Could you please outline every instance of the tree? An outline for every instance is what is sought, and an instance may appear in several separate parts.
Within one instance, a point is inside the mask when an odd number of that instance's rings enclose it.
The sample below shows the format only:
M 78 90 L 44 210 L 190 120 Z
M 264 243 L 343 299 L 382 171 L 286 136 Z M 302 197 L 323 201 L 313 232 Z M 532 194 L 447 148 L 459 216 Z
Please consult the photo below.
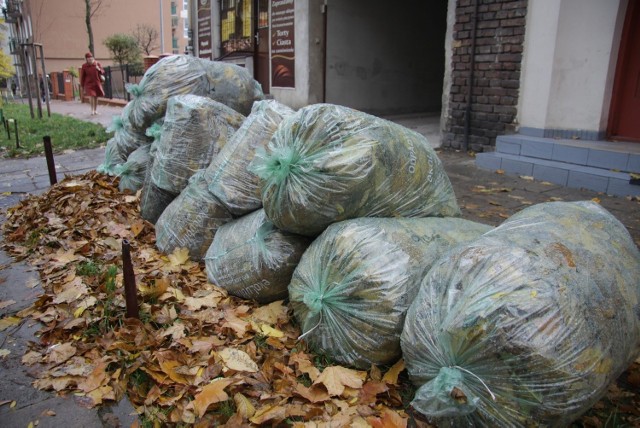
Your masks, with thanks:
M 12 64 L 12 58 L 4 52 L 4 50 L 0 49 L 0 78 L 9 78 L 15 74 L 15 70 Z M 5 31 L 6 31 L 6 27 L 3 19 L 0 19 L 0 44 L 2 44 L 6 38 Z
M 150 55 L 152 51 L 158 47 L 157 43 L 159 36 L 159 34 L 155 27 L 145 24 L 138 24 L 132 32 L 132 35 L 136 40 L 141 51 L 145 53 L 146 55 Z
M 124 69 L 124 64 L 131 63 L 136 63 L 141 61 L 141 55 L 137 40 L 132 36 L 125 34 L 115 34 L 105 38 L 104 45 L 107 47 L 111 54 L 111 59 L 119 64 L 122 77 L 123 87 L 125 82 Z
M 103 0 L 84 0 L 85 4 L 85 22 L 89 39 L 89 43 L 88 48 L 91 53 L 95 56 L 94 47 L 94 40 L 92 26 L 92 20 L 95 15 L 98 14 L 103 5 Z

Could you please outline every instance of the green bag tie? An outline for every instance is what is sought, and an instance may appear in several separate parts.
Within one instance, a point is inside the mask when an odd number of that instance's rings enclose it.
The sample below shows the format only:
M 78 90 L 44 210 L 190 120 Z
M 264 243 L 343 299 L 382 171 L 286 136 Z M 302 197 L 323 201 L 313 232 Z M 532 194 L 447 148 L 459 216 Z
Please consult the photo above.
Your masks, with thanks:
M 308 160 L 303 159 L 299 151 L 292 147 L 277 147 L 271 154 L 267 154 L 263 151 L 257 151 L 255 161 L 251 166 L 250 170 L 262 179 L 273 185 L 278 185 L 291 177 L 308 171 L 309 164 Z
M 488 387 L 485 382 L 472 372 L 459 366 L 451 366 L 449 367 L 442 367 L 436 377 L 418 389 L 412 404 L 417 410 L 426 415 L 432 417 L 459 417 L 468 415 L 476 411 L 481 398 L 475 394 L 465 381 L 465 376 L 470 375 L 480 382 L 487 391 L 495 402 L 495 396 Z
M 125 88 L 127 92 L 135 97 L 137 97 L 143 94 L 143 89 L 142 85 L 134 84 L 128 83 L 130 84 L 125 85 Z

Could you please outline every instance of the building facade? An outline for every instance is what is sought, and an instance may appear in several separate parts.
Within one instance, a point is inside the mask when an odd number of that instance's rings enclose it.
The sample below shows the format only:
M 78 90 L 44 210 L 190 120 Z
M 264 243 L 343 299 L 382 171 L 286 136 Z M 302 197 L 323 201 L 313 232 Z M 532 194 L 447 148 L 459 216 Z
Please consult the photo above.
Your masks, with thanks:
M 599 180 L 575 180 L 575 186 L 607 191 L 628 179 L 631 172 L 640 173 L 640 145 L 627 144 L 640 141 L 640 92 L 637 87 L 640 74 L 640 0 L 453 0 L 434 2 L 411 0 L 395 3 L 373 0 L 194 0 L 191 5 L 194 53 L 200 57 L 234 62 L 250 69 L 263 88 L 276 99 L 294 108 L 320 102 L 340 104 L 378 115 L 441 113 L 442 146 L 488 154 L 506 148 L 521 153 L 548 150 L 548 161 L 559 162 L 560 153 L 578 153 L 565 147 L 550 148 L 548 139 L 588 148 L 577 157 L 586 159 L 572 168 L 592 167 L 588 158 L 620 158 L 620 162 L 600 164 Z M 547 179 L 566 184 L 578 173 L 551 163 L 523 166 L 521 159 L 483 157 L 485 165 L 499 169 L 507 165 L 520 165 L 522 175 L 544 170 L 559 174 Z M 517 149 L 500 141 L 503 136 L 524 136 Z M 603 168 L 623 171 L 626 175 L 603 179 Z M 607 143 L 603 153 L 592 148 L 596 142 Z M 640 188 L 626 186 L 622 192 L 640 193 Z
M 47 72 L 61 71 L 72 67 L 79 68 L 84 60 L 84 54 L 88 51 L 89 41 L 87 30 L 85 2 L 81 0 L 4 0 L 4 6 L 13 44 L 16 48 L 22 43 L 34 43 L 42 45 L 45 65 Z M 158 56 L 165 53 L 186 53 L 188 44 L 188 0 L 104 0 L 100 1 L 92 0 L 91 5 L 101 4 L 91 18 L 94 41 L 94 56 L 104 67 L 112 64 L 109 51 L 104 44 L 104 40 L 114 34 L 132 34 L 137 25 L 141 24 L 155 29 L 159 36 L 150 54 Z M 16 54 L 16 63 L 20 64 L 21 58 Z

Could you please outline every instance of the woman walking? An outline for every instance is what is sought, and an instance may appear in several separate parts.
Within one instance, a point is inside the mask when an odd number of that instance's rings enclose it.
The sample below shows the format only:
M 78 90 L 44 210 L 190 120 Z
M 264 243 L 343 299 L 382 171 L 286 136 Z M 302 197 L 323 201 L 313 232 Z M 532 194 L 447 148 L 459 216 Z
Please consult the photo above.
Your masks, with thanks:
M 84 94 L 88 96 L 90 100 L 91 110 L 91 115 L 97 115 L 97 106 L 98 98 L 105 95 L 102 85 L 105 79 L 104 75 L 104 71 L 99 63 L 95 59 L 92 54 L 89 52 L 85 54 L 85 62 L 81 68 L 80 84 L 83 89 Z

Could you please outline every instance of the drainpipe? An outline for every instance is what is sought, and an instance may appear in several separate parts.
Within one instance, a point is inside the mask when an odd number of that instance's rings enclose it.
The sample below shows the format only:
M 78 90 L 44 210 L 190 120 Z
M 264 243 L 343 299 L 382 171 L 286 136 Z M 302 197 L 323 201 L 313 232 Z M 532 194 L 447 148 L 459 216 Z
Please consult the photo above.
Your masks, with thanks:
M 164 45 L 164 32 L 163 11 L 163 1 L 165 0 L 159 0 L 160 25 L 160 52 L 161 56 L 165 52 Z
M 463 149 L 466 153 L 468 151 L 471 116 L 472 92 L 474 75 L 475 61 L 476 35 L 478 10 L 478 0 L 474 0 L 474 10 L 472 18 L 472 22 L 470 56 L 470 65 L 467 88 L 467 102 L 465 116 L 465 123 Z

